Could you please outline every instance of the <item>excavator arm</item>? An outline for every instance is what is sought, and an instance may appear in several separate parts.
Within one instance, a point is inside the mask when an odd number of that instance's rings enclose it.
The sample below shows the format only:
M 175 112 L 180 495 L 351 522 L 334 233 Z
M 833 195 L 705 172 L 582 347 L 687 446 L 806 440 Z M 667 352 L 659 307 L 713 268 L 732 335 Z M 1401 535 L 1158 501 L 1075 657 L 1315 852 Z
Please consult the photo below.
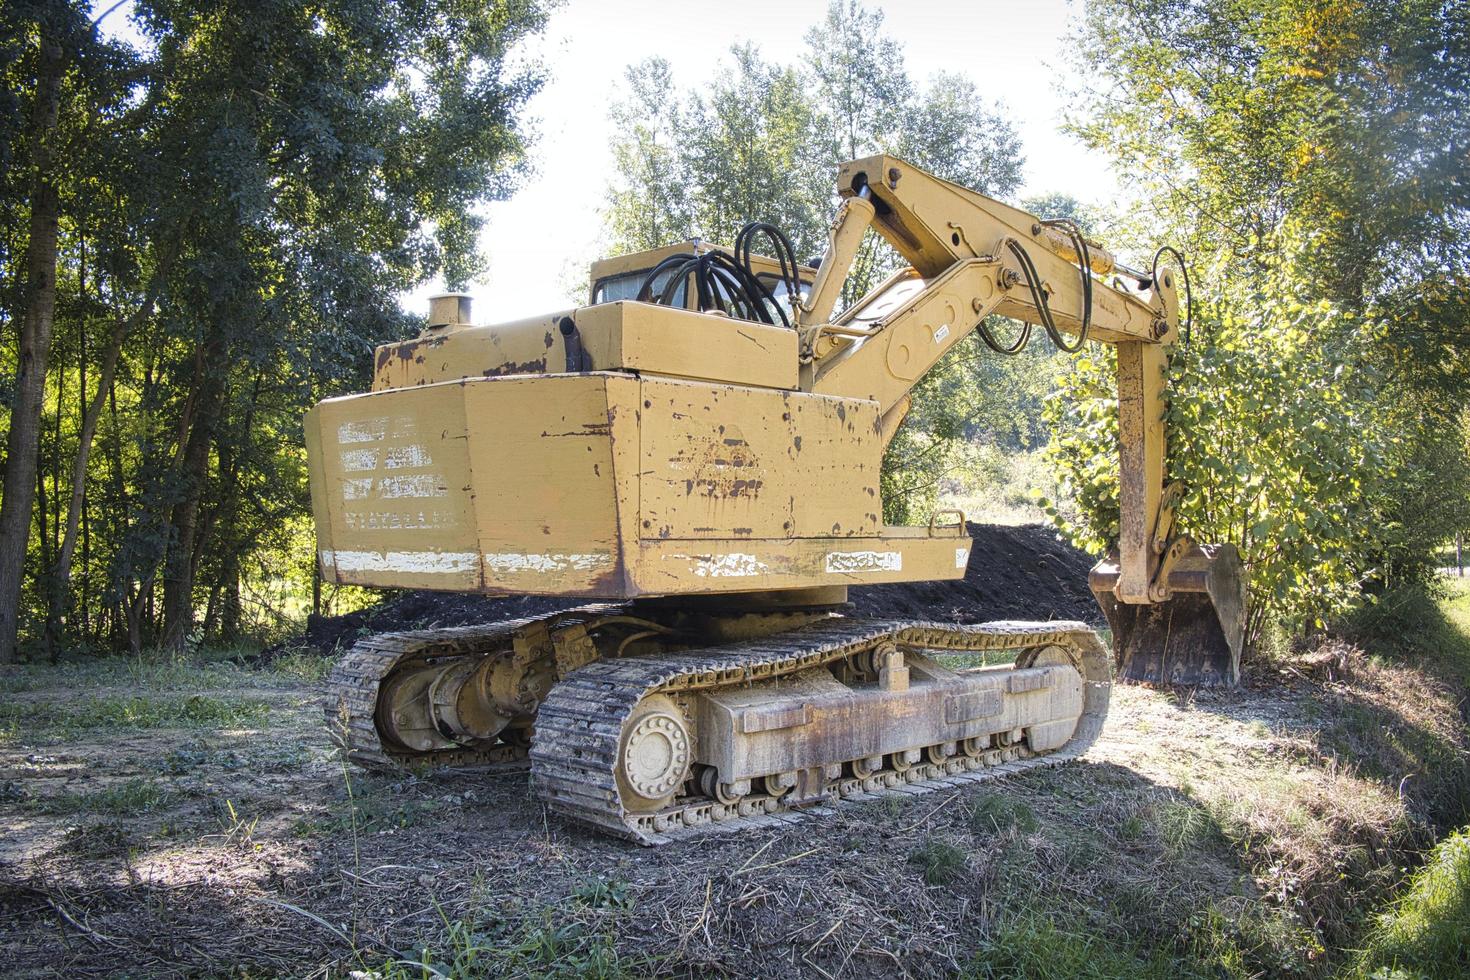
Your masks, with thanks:
M 1065 223 L 1048 222 L 882 154 L 850 162 L 839 171 L 838 185 L 843 201 L 831 227 L 828 253 L 797 316 L 804 391 L 874 399 L 880 407 L 884 439 L 891 439 L 907 408 L 910 389 L 954 346 L 996 314 L 1045 328 L 1059 345 L 1080 347 L 1087 339 L 1117 346 L 1119 420 L 1120 524 L 1117 551 L 1094 570 L 1091 584 L 1113 627 L 1125 676 L 1153 683 L 1234 683 L 1244 636 L 1245 602 L 1238 556 L 1231 545 L 1199 546 L 1179 529 L 1174 512 L 1184 488 L 1166 484 L 1166 384 L 1169 350 L 1180 337 L 1180 310 L 1173 269 L 1155 275 L 1132 270 Z M 910 264 L 833 320 L 831 314 L 867 229 L 872 228 Z M 987 337 L 998 350 L 1012 347 Z

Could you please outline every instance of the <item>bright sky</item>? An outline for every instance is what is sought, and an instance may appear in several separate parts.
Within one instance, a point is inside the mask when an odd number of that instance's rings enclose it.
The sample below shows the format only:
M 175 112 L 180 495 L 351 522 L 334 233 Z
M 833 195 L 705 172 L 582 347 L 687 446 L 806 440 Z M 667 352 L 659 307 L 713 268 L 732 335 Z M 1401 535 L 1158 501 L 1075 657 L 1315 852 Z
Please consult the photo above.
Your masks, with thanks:
M 828 0 L 742 0 L 738 3 L 677 5 L 653 0 L 569 0 L 552 14 L 548 29 L 530 50 L 545 60 L 551 78 L 528 107 L 540 136 L 532 150 L 536 173 L 510 200 L 489 205 L 483 244 L 490 264 L 485 279 L 471 285 L 477 322 L 497 322 L 548 312 L 574 304 L 588 264 L 602 253 L 601 210 L 612 175 L 608 113 L 628 65 L 656 54 L 668 60 L 680 90 L 701 85 L 729 66 L 724 57 L 733 42 L 753 40 L 768 60 L 794 64 L 803 54 L 803 34 L 824 19 Z M 885 12 L 885 33 L 903 46 L 910 75 L 920 83 L 941 69 L 968 75 L 988 100 L 1001 100 L 1024 142 L 1024 194 L 1065 192 L 1087 203 L 1105 201 L 1117 193 L 1106 163 L 1060 132 L 1061 98 L 1054 80 L 1067 68 L 1063 52 L 1081 5 L 1060 0 L 911 0 L 874 4 Z M 427 310 L 426 297 L 441 286 L 429 284 L 403 299 L 409 310 Z M 109 19 L 108 29 L 131 34 L 120 10 Z

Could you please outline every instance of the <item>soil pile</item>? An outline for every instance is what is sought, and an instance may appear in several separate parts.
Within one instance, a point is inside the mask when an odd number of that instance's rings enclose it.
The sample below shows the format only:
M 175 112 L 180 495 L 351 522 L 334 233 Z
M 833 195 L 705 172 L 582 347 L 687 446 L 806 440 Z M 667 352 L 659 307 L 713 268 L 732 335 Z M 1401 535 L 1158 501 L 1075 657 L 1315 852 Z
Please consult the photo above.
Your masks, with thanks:
M 1008 526 L 969 524 L 973 544 L 965 577 L 959 580 L 853 587 L 849 595 L 854 615 L 877 618 L 920 619 L 960 623 L 1010 619 L 1037 620 L 1072 619 L 1100 625 L 1101 613 L 1087 586 L 1087 574 L 1095 559 L 1059 539 L 1054 530 L 1043 525 Z M 443 626 L 465 625 L 538 615 L 584 604 L 589 600 L 542 597 L 491 597 L 424 591 L 393 592 L 379 604 L 343 616 L 310 616 L 305 632 L 263 652 L 267 661 L 282 650 L 307 648 L 325 653 L 349 647 L 361 637 L 375 633 Z
M 960 623 L 973 623 L 1007 619 L 1024 620 L 1067 619 L 1102 625 L 1103 615 L 1088 587 L 1088 573 L 1096 559 L 1059 538 L 1053 528 L 1043 525 L 967 525 L 973 542 L 965 577 L 959 580 L 891 584 L 851 588 L 849 595 L 857 615 L 876 618 L 908 618 Z

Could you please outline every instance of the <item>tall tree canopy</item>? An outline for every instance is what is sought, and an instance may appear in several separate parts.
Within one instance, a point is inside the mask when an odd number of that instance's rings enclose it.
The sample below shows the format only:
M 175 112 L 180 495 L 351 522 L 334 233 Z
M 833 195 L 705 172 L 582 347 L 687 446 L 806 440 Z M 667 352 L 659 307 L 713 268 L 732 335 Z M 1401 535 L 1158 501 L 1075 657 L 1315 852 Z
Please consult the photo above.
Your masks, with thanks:
M 300 417 L 315 399 L 362 385 L 371 345 L 407 329 L 396 296 L 435 274 L 455 287 L 478 269 L 479 203 L 508 195 L 528 167 L 521 113 L 542 77 L 515 49 L 546 20 L 539 0 L 286 3 L 138 0 L 130 9 L 140 44 L 109 40 L 78 3 L 36 1 L 5 6 L 0 182 L 0 321 L 23 336 L 18 355 L 3 363 L 10 429 L 0 534 L 0 609 L 0 659 L 14 651 L 17 629 L 112 645 L 184 644 L 204 631 L 227 638 L 239 634 L 250 598 L 312 568 Z
M 1136 242 L 1173 240 L 1191 255 L 1197 304 L 1192 342 L 1176 353 L 1171 449 L 1174 472 L 1190 488 L 1183 519 L 1199 538 L 1237 541 L 1250 565 L 1258 633 L 1274 617 L 1296 625 L 1340 610 L 1360 596 L 1425 578 L 1434 564 L 1434 547 L 1470 520 L 1470 470 L 1461 431 L 1470 377 L 1470 248 L 1470 190 L 1465 166 L 1470 130 L 1470 5 L 1461 0 L 1127 0 L 1088 6 L 1076 51 L 1073 132 L 1111 156 L 1137 197 Z M 1101 547 L 1116 533 L 1116 493 L 1108 451 L 1114 425 L 1110 360 L 1082 360 L 1053 412 L 1062 430 L 1052 454 L 1083 507 L 1078 538 Z

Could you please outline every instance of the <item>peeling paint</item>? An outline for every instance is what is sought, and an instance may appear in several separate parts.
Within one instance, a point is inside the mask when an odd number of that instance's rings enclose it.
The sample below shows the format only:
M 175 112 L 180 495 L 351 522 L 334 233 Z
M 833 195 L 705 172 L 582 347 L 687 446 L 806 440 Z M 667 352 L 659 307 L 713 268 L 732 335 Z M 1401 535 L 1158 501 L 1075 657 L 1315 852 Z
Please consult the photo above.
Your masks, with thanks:
M 886 551 L 857 551 L 855 552 L 828 552 L 825 561 L 825 572 L 830 573 L 842 573 L 902 570 L 902 552 Z
M 390 551 L 382 552 L 321 550 L 320 556 L 324 568 L 348 573 L 357 572 L 388 572 L 408 574 L 452 574 L 479 573 L 479 555 L 475 552 Z
M 721 555 L 691 556 L 687 555 L 676 555 L 668 556 L 676 560 L 689 561 L 691 570 L 696 577 L 750 577 L 768 574 L 771 569 L 755 555 L 744 553 L 728 553 Z
M 544 574 L 571 571 L 596 571 L 613 565 L 611 556 L 607 553 L 565 554 L 487 553 L 483 557 L 486 574 L 520 574 L 531 572 Z

